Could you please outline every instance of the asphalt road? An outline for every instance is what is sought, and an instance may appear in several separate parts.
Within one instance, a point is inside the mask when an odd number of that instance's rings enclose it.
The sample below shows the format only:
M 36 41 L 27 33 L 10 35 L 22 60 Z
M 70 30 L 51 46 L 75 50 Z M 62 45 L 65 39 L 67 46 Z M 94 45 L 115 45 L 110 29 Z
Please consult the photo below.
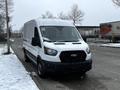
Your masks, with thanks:
M 41 90 L 120 90 L 120 48 L 116 48 L 100 47 L 97 45 L 93 44 L 91 45 L 90 45 L 92 53 L 93 53 L 93 69 L 91 71 L 87 72 L 87 77 L 85 79 L 81 79 L 81 77 L 77 75 L 72 75 L 52 77 L 51 76 L 45 79 L 43 79 L 36 75 L 35 73 L 31 74 L 31 76 L 37 85 L 40 89 Z M 15 41 L 11 44 L 13 49 L 15 53 L 23 64 L 28 72 L 36 72 L 35 64 L 34 66 L 32 63 L 28 63 L 24 62 L 24 58 L 22 50 L 22 40 L 20 39 L 15 39 Z

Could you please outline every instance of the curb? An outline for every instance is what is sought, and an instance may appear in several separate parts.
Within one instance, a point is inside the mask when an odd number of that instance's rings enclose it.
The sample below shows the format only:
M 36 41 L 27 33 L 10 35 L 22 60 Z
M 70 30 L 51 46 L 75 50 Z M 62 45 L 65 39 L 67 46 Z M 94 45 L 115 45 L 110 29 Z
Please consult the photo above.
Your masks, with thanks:
M 108 46 L 104 46 L 100 45 L 100 47 L 104 47 L 115 48 L 120 48 L 120 47 Z

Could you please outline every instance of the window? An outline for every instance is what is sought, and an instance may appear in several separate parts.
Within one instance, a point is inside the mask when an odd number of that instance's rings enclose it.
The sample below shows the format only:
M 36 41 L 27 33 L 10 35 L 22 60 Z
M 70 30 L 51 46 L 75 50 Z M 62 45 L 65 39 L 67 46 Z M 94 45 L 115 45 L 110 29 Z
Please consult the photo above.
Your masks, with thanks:
M 35 26 L 34 37 L 39 38 L 39 35 L 38 30 Z
M 37 28 L 35 26 L 34 33 L 34 37 L 36 41 L 33 41 L 38 43 L 38 47 L 39 45 L 41 48 L 41 45 L 39 33 Z
M 49 41 L 54 41 L 52 42 L 57 41 L 70 41 L 68 42 L 76 41 L 76 42 L 80 40 L 78 39 L 82 39 L 81 38 L 78 33 L 75 27 L 67 26 L 41 26 L 40 30 L 41 29 L 42 36 L 44 40 L 45 39 Z

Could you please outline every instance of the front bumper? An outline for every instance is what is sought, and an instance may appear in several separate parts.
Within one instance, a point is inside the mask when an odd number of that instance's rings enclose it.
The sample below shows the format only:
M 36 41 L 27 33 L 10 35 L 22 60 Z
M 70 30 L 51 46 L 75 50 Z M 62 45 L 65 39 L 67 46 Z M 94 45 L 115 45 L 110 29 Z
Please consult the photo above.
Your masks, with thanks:
M 71 73 L 76 72 L 83 73 L 89 71 L 91 68 L 92 70 L 92 60 L 87 60 L 83 62 L 71 63 L 67 63 L 55 62 L 51 62 L 43 60 L 42 61 L 44 64 L 44 68 L 46 72 L 50 72 L 63 73 Z

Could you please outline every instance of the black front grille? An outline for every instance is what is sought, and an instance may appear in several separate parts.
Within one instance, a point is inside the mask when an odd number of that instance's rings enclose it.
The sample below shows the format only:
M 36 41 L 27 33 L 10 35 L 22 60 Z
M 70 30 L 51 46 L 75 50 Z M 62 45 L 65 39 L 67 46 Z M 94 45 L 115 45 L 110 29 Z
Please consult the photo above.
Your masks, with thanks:
M 61 62 L 64 63 L 68 63 L 81 62 L 85 61 L 86 57 L 86 53 L 83 51 L 63 51 L 62 53 L 61 51 L 60 58 Z

